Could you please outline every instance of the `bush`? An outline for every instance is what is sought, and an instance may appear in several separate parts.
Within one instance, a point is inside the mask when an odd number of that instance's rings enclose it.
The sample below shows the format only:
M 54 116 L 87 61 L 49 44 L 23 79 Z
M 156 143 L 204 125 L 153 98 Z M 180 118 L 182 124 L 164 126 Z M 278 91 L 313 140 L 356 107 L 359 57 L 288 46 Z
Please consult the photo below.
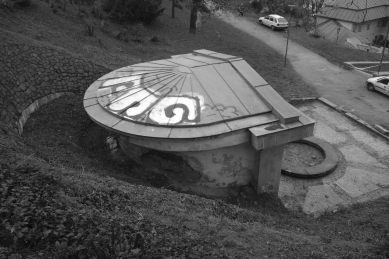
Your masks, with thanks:
M 5 246 L 14 251 L 20 251 L 24 249 L 38 250 L 41 252 L 51 254 L 53 258 L 138 258 L 144 250 L 145 238 L 151 237 L 151 223 L 143 218 L 139 218 L 139 214 L 129 206 L 124 205 L 128 197 L 121 194 L 114 189 L 106 191 L 95 189 L 92 194 L 92 190 L 87 191 L 65 185 L 61 179 L 33 168 L 28 168 L 14 171 L 0 164 L 0 238 L 0 247 Z
M 149 24 L 162 14 L 165 9 L 161 7 L 162 0 L 104 0 L 103 5 L 103 10 L 108 13 L 108 18 L 114 21 L 119 23 L 130 22 L 141 22 L 145 24 Z
M 263 7 L 261 0 L 251 0 L 250 3 L 252 7 L 255 11 L 256 13 L 260 13 L 262 11 Z
M 310 12 L 305 9 L 301 7 L 297 7 L 297 6 L 293 8 L 291 14 L 296 18 L 302 19 L 303 18 L 307 16 L 310 16 Z
M 0 7 L 16 8 L 20 8 L 22 9 L 27 7 L 31 5 L 31 0 L 0 0 Z

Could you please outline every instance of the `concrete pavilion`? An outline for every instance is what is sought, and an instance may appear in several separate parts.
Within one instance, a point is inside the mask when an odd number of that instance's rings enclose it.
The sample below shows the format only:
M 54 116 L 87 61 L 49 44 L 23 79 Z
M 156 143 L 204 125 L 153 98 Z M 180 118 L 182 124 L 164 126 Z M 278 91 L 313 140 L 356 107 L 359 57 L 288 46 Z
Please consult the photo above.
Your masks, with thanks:
M 197 50 L 190 54 L 173 56 L 169 59 L 154 61 L 127 66 L 111 72 L 95 81 L 87 90 L 84 97 L 84 107 L 91 119 L 101 126 L 120 135 L 119 142 L 121 148 L 135 159 L 147 150 L 156 150 L 179 156 L 201 176 L 194 184 L 201 186 L 214 187 L 240 186 L 251 183 L 258 192 L 278 192 L 283 153 L 285 144 L 293 141 L 312 136 L 315 122 L 289 104 L 252 68 L 242 58 L 206 50 Z

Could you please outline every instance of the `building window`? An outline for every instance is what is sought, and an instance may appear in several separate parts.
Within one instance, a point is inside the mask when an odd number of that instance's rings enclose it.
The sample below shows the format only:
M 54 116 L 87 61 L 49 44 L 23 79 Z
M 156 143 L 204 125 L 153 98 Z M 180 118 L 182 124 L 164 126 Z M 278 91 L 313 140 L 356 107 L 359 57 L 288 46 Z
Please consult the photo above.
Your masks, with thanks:
M 377 27 L 381 27 L 381 22 L 383 21 L 379 20 L 377 26 Z
M 362 25 L 359 25 L 358 28 L 358 32 L 361 32 L 362 30 Z
M 367 28 L 365 29 L 369 30 L 370 28 L 370 24 L 366 24 L 367 26 Z
M 387 23 L 386 19 L 385 21 L 384 19 L 382 22 L 382 27 L 386 27 Z

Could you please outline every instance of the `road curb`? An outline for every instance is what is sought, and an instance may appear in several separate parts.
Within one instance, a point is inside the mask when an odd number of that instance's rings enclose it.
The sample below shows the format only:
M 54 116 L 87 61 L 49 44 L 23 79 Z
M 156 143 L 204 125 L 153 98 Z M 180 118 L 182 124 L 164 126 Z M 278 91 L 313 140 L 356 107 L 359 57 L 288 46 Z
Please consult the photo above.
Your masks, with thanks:
M 288 101 L 289 103 L 293 105 L 294 104 L 296 104 L 306 102 L 313 101 L 317 100 L 318 97 L 306 97 L 304 98 L 290 98 Z
M 326 105 L 338 110 L 337 107 L 338 106 L 328 100 L 322 97 L 319 97 L 318 100 L 325 104 L 326 104 Z
M 384 133 L 380 132 L 381 131 L 377 129 L 371 125 L 366 122 L 355 115 L 349 112 L 345 112 L 336 105 L 328 100 L 322 97 L 321 96 L 318 100 L 330 107 L 340 112 L 345 114 L 348 118 L 352 120 L 366 128 L 375 133 L 384 139 L 388 141 L 389 141 L 389 136 L 384 135 L 386 134 L 385 131 L 388 135 L 389 133 L 389 131 L 378 125 L 374 125 L 377 126 L 384 130 Z
M 375 128 L 383 134 L 389 136 L 389 131 L 383 127 L 377 124 L 373 126 L 375 127 Z
M 381 62 L 368 62 L 364 61 L 362 62 L 343 62 L 347 65 L 351 67 L 351 69 L 359 72 L 363 74 L 368 75 L 374 77 L 381 76 L 377 73 L 373 73 L 375 72 L 369 73 L 371 72 L 366 72 L 352 65 L 353 64 L 368 64 L 375 63 L 379 64 Z M 389 72 L 387 71 L 383 71 L 380 73 L 384 73 L 381 75 L 384 76 L 388 75 Z M 382 62 L 385 63 L 389 63 L 389 62 Z

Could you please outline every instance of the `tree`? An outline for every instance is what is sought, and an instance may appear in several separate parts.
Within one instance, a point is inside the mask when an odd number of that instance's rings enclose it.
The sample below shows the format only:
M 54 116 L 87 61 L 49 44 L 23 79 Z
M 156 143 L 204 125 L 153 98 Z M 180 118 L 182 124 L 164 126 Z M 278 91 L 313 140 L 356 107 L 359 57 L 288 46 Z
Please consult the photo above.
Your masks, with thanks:
M 214 1 L 208 0 L 171 0 L 176 3 L 172 7 L 172 18 L 174 18 L 174 8 L 176 7 L 182 10 L 182 6 L 178 2 L 178 1 L 182 2 L 186 2 L 186 7 L 191 10 L 190 13 L 190 25 L 189 32 L 195 34 L 197 29 L 197 24 L 199 24 L 199 17 L 204 13 L 208 14 L 208 18 L 212 14 L 216 13 L 217 11 L 226 10 L 230 7 L 230 0 L 212 0 Z
M 279 14 L 283 14 L 284 12 L 284 6 L 285 4 L 283 0 L 266 0 L 266 6 L 268 9 L 269 13 Z
M 303 0 L 304 4 L 310 9 L 314 20 L 314 34 L 316 35 L 318 34 L 317 29 L 317 15 L 318 13 L 322 13 L 322 9 L 324 6 L 325 0 Z
M 198 17 L 198 13 L 201 12 L 209 13 L 211 12 L 206 5 L 204 0 L 192 0 L 191 6 L 190 25 L 189 32 L 193 34 L 196 34 L 197 21 Z
M 182 2 L 185 0 L 171 0 L 172 2 L 172 18 L 175 18 L 175 8 L 182 9 L 183 9 L 182 5 L 178 2 Z

